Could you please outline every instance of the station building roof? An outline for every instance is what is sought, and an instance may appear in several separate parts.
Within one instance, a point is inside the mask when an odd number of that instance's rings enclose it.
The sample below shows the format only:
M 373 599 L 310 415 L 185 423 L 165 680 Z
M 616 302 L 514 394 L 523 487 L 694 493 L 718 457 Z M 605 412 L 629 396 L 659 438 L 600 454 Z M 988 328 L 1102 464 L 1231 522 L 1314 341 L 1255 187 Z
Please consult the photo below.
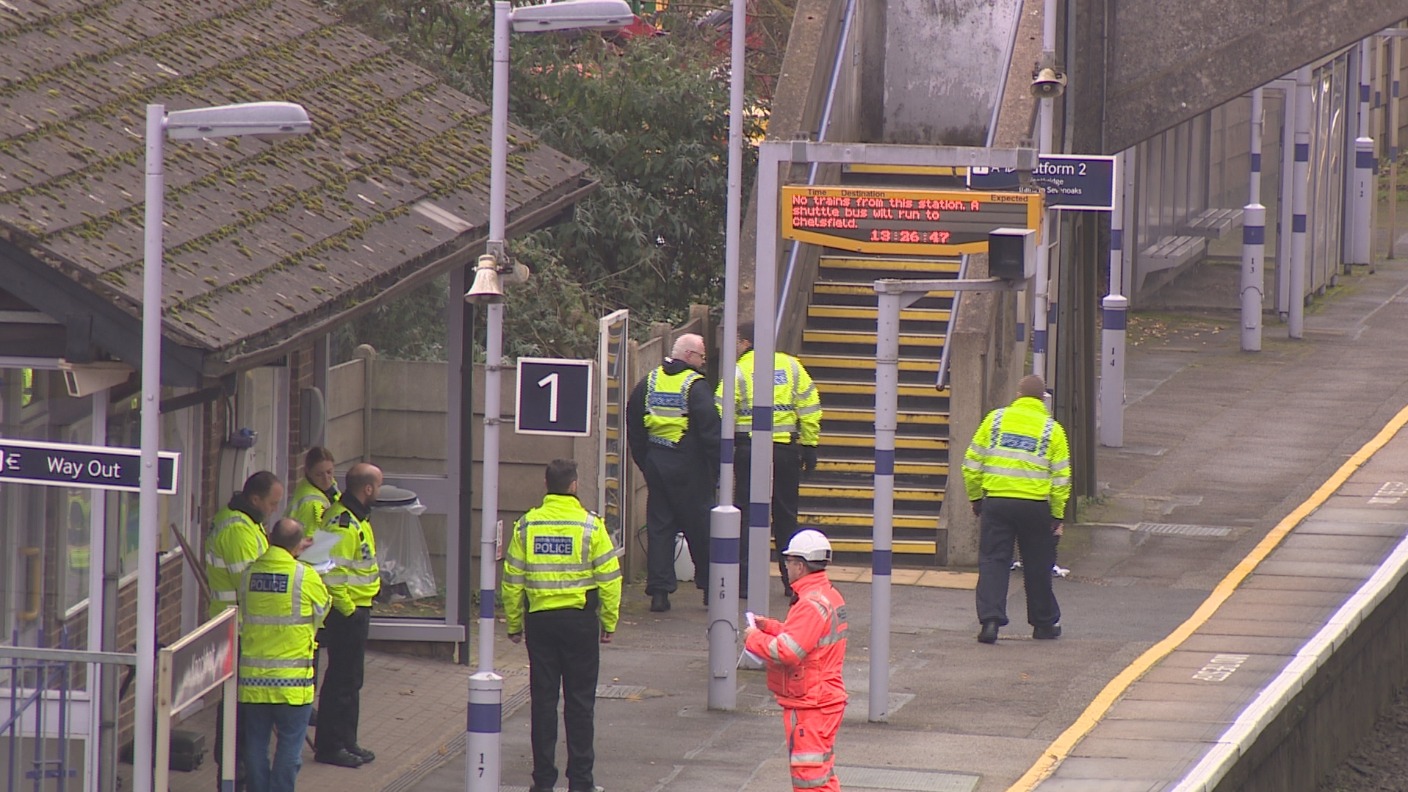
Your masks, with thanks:
M 254 138 L 166 141 L 164 156 L 164 381 L 194 386 L 224 374 L 279 357 L 293 345 L 476 258 L 488 231 L 491 110 L 308 0 L 2 0 L 0 4 L 0 285 L 7 307 L 29 306 L 62 326 L 64 355 L 77 362 L 107 355 L 138 365 L 141 345 L 146 105 L 160 102 L 171 110 L 255 101 L 293 101 L 306 106 L 315 129 L 311 135 L 274 141 Z M 538 143 L 522 129 L 511 127 L 507 203 L 510 234 L 551 222 L 594 187 L 584 164 Z

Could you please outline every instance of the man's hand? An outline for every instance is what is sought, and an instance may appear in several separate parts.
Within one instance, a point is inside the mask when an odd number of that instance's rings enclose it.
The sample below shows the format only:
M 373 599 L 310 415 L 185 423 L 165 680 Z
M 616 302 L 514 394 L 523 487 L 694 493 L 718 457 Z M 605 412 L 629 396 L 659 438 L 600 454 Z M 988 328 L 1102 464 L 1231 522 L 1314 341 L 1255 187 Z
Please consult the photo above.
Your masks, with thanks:
M 1063 520 L 1054 520 L 1051 529 L 1053 537 L 1061 537 L 1063 534 Z
M 515 644 L 520 644 L 523 639 L 523 635 L 520 631 L 519 633 L 511 633 L 507 635 L 508 639 Z
M 970 501 L 971 510 L 974 516 L 981 516 L 982 508 L 983 501 L 980 499 Z
M 750 635 L 758 631 L 758 629 L 754 627 L 745 627 L 742 634 L 745 641 L 747 640 Z
M 600 635 L 600 644 L 610 644 L 612 640 L 613 632 L 602 631 Z
M 800 453 L 800 472 L 804 475 L 810 474 L 816 470 L 818 463 L 817 448 L 812 446 L 802 446 Z

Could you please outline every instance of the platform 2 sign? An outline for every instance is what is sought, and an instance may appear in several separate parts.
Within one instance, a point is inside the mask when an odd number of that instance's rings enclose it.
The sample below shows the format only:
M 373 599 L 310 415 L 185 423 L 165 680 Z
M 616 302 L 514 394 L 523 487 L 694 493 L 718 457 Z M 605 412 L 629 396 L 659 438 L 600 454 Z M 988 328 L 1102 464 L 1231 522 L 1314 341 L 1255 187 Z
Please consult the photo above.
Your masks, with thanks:
M 1114 186 L 1117 173 L 1115 157 L 1096 155 L 1049 155 L 1040 155 L 1038 164 L 1031 173 L 1031 183 L 1045 194 L 1047 207 L 1053 209 L 1087 211 L 1111 211 L 1113 207 Z M 966 181 L 970 189 L 993 190 L 1015 190 L 1018 186 L 1018 175 L 1013 169 L 997 169 L 971 168 Z
M 782 191 L 782 237 L 812 244 L 862 253 L 929 255 L 949 255 L 986 252 L 989 232 L 996 228 L 1007 227 L 1039 229 L 1043 196 L 1035 193 L 982 193 L 978 192 L 834 187 L 783 186 Z
M 10 482 L 54 486 L 138 492 L 140 487 L 141 453 L 139 449 L 108 447 L 0 439 L 0 483 Z M 159 452 L 158 466 L 158 492 L 164 494 L 176 494 L 176 466 L 180 454 L 173 452 Z

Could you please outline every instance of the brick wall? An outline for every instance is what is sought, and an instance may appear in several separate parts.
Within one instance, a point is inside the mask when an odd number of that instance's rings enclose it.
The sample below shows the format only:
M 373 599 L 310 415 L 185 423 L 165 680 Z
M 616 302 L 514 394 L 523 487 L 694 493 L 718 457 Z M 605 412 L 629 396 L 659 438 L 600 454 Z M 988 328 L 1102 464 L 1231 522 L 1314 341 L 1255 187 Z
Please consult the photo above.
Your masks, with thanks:
M 301 446 L 299 439 L 301 435 L 301 414 L 300 395 L 303 390 L 315 386 L 315 353 L 313 345 L 309 343 L 291 352 L 287 359 L 289 374 L 289 389 L 288 420 L 289 430 L 287 439 L 288 449 L 289 469 L 285 474 L 285 479 L 289 484 L 289 491 L 302 475 L 302 462 L 307 449 Z

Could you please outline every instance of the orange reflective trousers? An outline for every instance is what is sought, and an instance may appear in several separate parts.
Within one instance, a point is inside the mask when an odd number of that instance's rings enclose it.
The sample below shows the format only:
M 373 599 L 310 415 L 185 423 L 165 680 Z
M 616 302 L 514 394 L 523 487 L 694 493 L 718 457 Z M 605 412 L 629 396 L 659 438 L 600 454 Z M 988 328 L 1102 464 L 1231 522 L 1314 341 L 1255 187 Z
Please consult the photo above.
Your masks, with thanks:
M 841 788 L 834 771 L 834 743 L 845 709 L 845 701 L 825 707 L 801 709 L 783 709 L 783 719 L 786 732 L 793 789 L 799 792 L 813 792 L 818 789 L 827 792 L 838 792 Z

